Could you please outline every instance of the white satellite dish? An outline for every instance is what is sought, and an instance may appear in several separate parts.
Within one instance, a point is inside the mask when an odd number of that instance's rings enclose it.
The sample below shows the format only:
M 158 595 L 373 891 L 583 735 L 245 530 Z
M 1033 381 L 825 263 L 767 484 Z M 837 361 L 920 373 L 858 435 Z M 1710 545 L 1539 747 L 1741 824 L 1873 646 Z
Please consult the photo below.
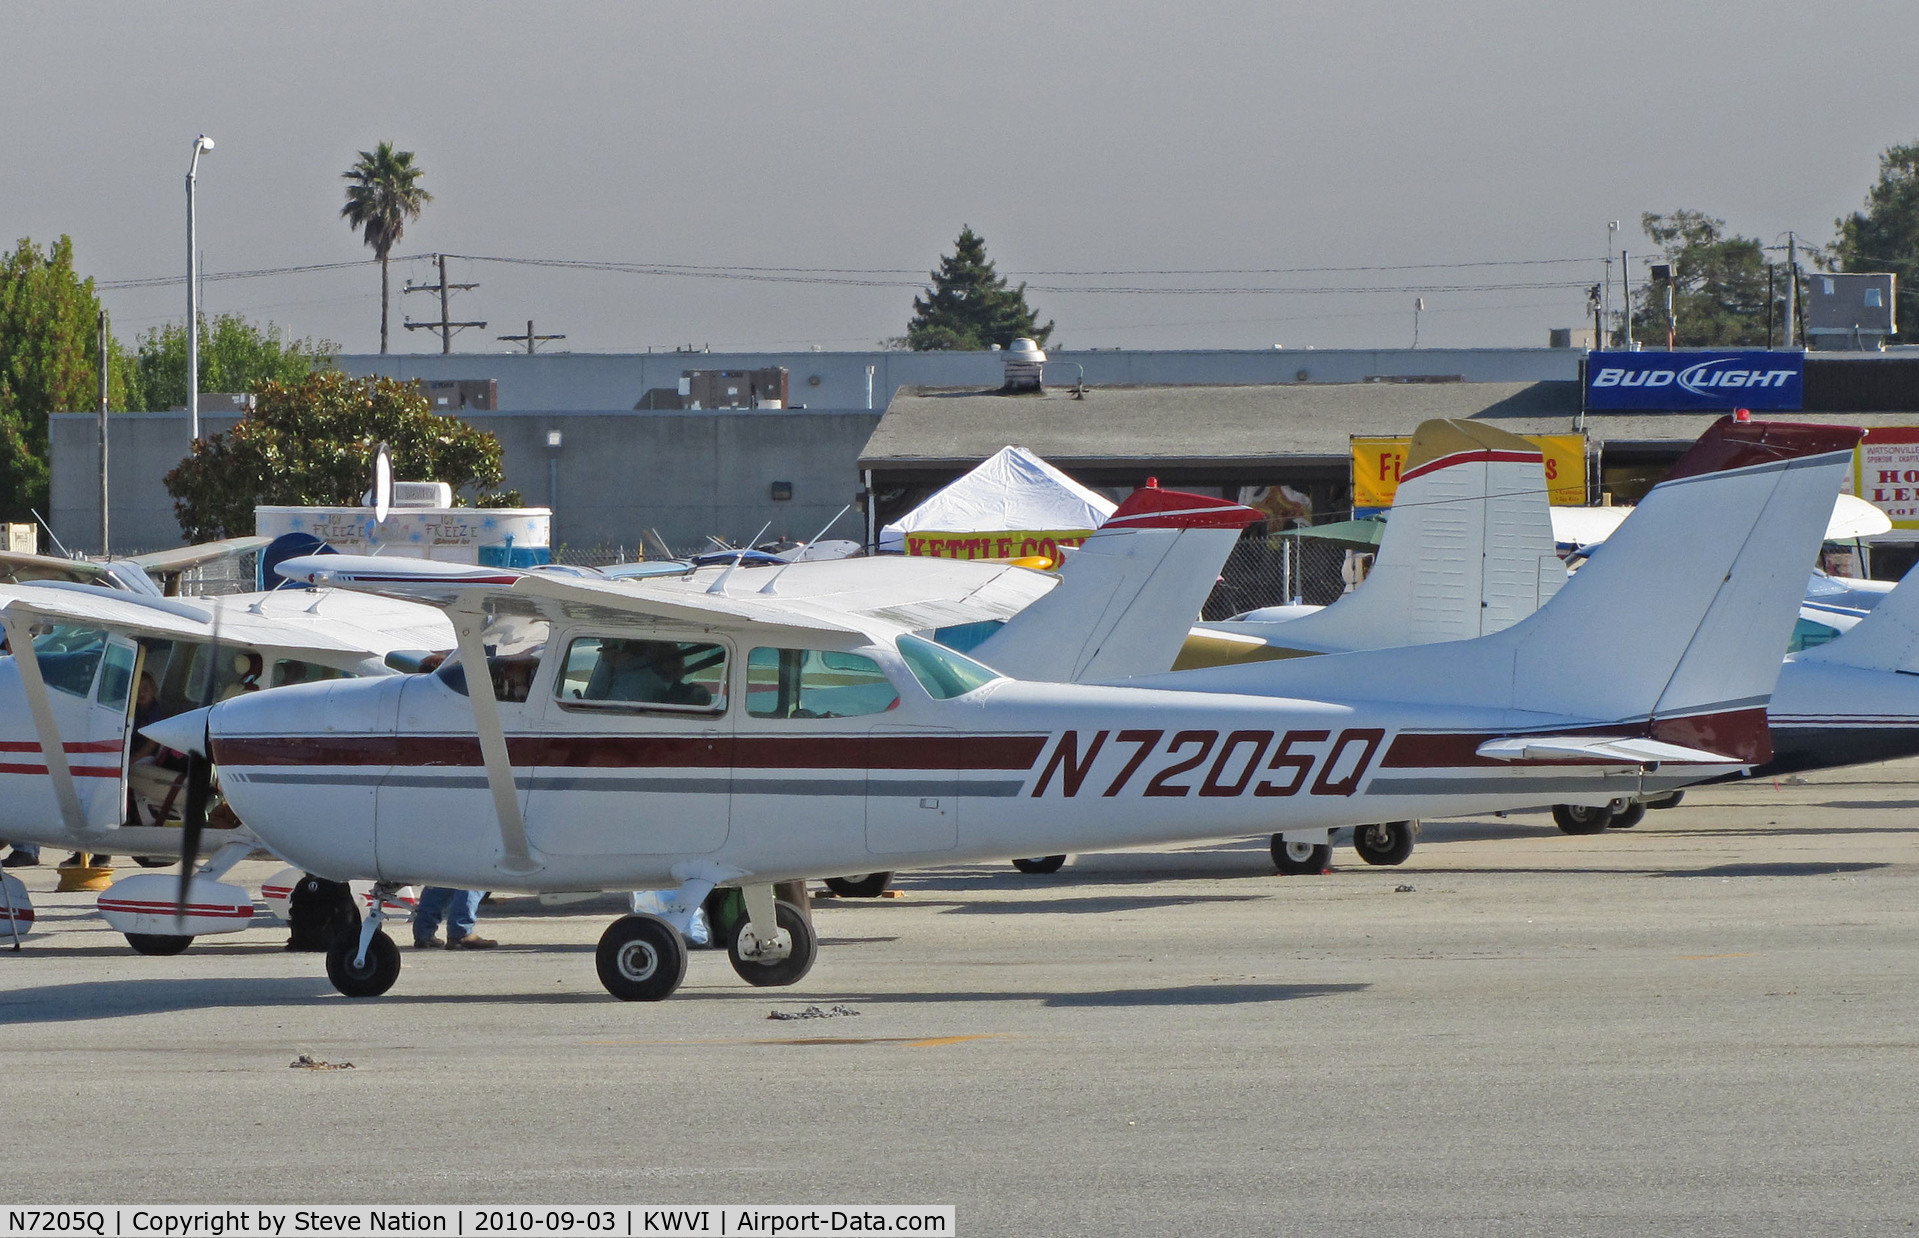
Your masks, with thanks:
M 384 523 L 388 517 L 392 504 L 393 488 L 391 459 L 388 445 L 383 441 L 377 448 L 374 464 L 373 504 L 376 523 Z

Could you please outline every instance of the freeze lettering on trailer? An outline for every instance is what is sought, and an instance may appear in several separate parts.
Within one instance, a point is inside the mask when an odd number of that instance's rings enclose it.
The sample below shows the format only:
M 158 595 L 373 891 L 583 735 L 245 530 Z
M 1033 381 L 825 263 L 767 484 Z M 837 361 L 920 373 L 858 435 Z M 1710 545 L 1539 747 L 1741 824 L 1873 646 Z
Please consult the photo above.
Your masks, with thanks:
M 1078 797 L 1082 791 L 1114 798 L 1132 786 L 1141 786 L 1140 795 L 1151 797 L 1289 797 L 1303 792 L 1319 796 L 1350 796 L 1356 793 L 1384 738 L 1384 728 L 1350 728 L 1336 733 L 1326 730 L 1237 730 L 1225 733 L 1206 729 L 1097 731 L 1084 740 L 1079 730 L 1065 730 L 1055 743 L 1030 794 L 1040 798 L 1056 787 L 1063 798 Z M 1103 769 L 1121 763 L 1104 785 L 1091 773 L 1104 754 Z

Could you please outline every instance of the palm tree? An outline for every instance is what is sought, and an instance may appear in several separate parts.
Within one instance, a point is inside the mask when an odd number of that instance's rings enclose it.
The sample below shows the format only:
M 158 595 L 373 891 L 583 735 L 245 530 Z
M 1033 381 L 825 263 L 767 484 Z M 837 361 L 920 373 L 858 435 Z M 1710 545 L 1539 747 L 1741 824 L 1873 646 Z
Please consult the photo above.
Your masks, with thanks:
M 391 142 L 381 142 L 373 152 L 361 151 L 358 162 L 342 176 L 351 182 L 341 215 L 362 232 L 364 243 L 373 249 L 382 267 L 382 307 L 379 352 L 388 353 L 389 254 L 403 234 L 405 223 L 420 216 L 422 206 L 432 200 L 432 196 L 417 184 L 423 171 L 413 164 L 413 151 L 395 151 Z

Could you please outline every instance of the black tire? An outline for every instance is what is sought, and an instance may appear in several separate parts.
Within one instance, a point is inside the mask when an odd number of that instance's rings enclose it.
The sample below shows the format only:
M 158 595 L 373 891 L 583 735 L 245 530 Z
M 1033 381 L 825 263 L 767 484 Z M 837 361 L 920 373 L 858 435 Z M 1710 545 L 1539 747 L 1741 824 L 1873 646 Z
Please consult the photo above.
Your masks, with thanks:
M 1360 858 L 1369 864 L 1383 866 L 1401 865 L 1412 854 L 1415 844 L 1415 823 L 1411 821 L 1398 821 L 1358 826 L 1353 831 L 1353 845 Z
M 878 898 L 888 887 L 893 874 L 889 871 L 830 878 L 825 879 L 824 883 L 828 889 L 840 897 L 857 898 Z
M 1607 829 L 1613 814 L 1608 806 L 1587 806 L 1563 804 L 1553 806 L 1552 813 L 1555 824 L 1567 835 L 1586 835 L 1602 833 Z
M 596 966 L 601 983 L 612 996 L 624 1001 L 660 1001 L 674 993 L 685 978 L 688 957 L 686 944 L 680 933 L 662 919 L 647 915 L 629 915 L 613 922 L 601 936 L 596 953 Z
M 1029 874 L 1050 874 L 1058 871 L 1063 865 L 1067 857 L 1063 855 L 1050 855 L 1050 856 L 1027 858 L 1017 858 L 1010 861 L 1019 872 Z
M 162 868 L 171 866 L 179 861 L 169 857 L 143 856 L 136 855 L 132 857 L 138 866 L 145 868 Z
M 1681 790 L 1677 790 L 1656 799 L 1645 801 L 1645 807 L 1651 810 L 1664 810 L 1678 807 L 1682 803 L 1685 792 Z
M 1273 834 L 1271 845 L 1272 856 L 1279 873 L 1283 875 L 1306 875 L 1323 873 L 1329 868 L 1332 852 L 1331 843 L 1315 844 L 1297 840 L 1289 841 L 1283 834 Z
M 818 948 L 816 935 L 802 912 L 790 903 L 782 901 L 776 903 L 776 924 L 792 937 L 792 951 L 786 959 L 771 963 L 764 963 L 742 959 L 739 950 L 739 938 L 748 924 L 743 918 L 729 941 L 728 952 L 730 963 L 740 977 L 756 987 L 783 987 L 798 983 L 810 970 L 817 958 Z
M 1612 815 L 1608 823 L 1609 829 L 1631 829 L 1643 819 L 1648 806 L 1635 800 L 1623 810 Z
M 329 980 L 340 993 L 348 997 L 374 997 L 386 993 L 398 978 L 402 966 L 399 947 L 383 932 L 376 932 L 369 942 L 364 963 L 356 966 L 354 960 L 358 952 L 358 938 L 341 935 L 326 952 L 326 968 Z
M 153 956 L 173 956 L 183 952 L 195 941 L 192 935 L 172 935 L 129 933 L 124 935 L 131 948 L 142 955 Z

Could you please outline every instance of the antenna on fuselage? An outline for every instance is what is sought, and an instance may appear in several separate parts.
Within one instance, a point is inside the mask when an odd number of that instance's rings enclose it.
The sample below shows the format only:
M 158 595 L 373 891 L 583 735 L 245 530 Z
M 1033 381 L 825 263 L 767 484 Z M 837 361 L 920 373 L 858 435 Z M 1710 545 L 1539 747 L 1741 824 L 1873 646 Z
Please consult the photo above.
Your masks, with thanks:
M 745 554 L 770 528 L 770 519 L 762 528 L 747 544 L 738 548 L 733 560 L 708 589 L 708 593 L 726 596 L 725 585 L 728 578 L 740 565 Z
M 758 592 L 762 594 L 774 594 L 774 587 L 781 575 L 798 561 L 804 550 L 820 540 L 854 504 L 848 503 L 798 550 L 794 552 L 794 558 L 779 568 Z

